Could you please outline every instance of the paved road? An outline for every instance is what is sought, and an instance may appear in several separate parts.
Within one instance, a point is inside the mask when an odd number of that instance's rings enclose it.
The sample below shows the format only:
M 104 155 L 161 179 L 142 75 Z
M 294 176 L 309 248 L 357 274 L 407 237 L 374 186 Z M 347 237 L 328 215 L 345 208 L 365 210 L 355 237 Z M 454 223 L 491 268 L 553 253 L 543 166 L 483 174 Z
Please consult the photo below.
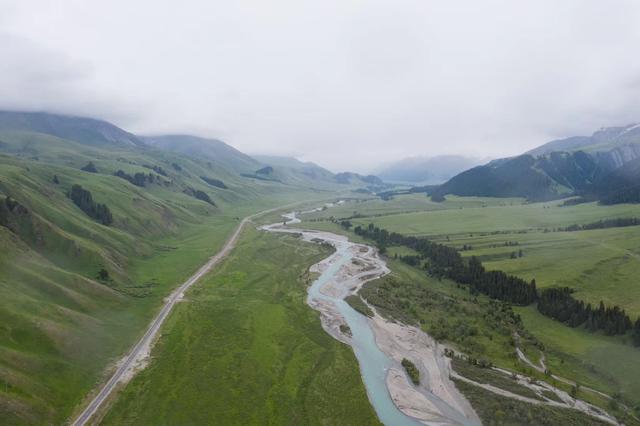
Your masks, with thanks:
M 79 416 L 72 423 L 73 426 L 82 426 L 86 424 L 113 391 L 118 383 L 136 364 L 136 360 L 149 345 L 156 336 L 160 329 L 164 321 L 175 305 L 181 298 L 183 293 L 187 290 L 226 256 L 235 246 L 244 225 L 256 216 L 275 211 L 282 207 L 279 207 L 254 214 L 243 219 L 229 239 L 218 253 L 212 257 L 194 274 L 186 281 L 171 293 L 161 310 L 151 323 L 146 332 L 133 348 L 122 364 L 100 390 L 100 391 Z

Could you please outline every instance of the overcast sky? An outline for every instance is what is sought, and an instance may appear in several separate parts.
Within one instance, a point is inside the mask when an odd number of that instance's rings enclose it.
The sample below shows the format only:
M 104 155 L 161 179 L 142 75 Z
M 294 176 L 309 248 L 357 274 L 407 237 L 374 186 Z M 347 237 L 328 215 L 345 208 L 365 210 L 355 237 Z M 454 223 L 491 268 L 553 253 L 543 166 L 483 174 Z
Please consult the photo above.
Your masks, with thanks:
M 44 110 L 105 118 L 131 131 L 143 133 L 186 132 L 223 139 L 244 152 L 292 155 L 338 170 L 365 171 L 392 159 L 415 155 L 462 154 L 481 157 L 513 155 L 557 137 L 590 133 L 600 127 L 640 122 L 640 1 L 540 1 L 318 0 L 314 1 L 122 0 L 94 1 L 0 0 L 0 108 Z

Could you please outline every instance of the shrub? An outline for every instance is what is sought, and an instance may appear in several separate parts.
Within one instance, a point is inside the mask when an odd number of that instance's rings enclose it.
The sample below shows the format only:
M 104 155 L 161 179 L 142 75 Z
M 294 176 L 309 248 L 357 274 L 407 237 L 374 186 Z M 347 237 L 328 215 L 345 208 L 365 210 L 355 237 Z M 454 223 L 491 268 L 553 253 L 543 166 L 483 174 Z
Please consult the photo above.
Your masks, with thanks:
M 404 357 L 401 363 L 402 364 L 414 385 L 419 385 L 420 383 L 420 373 L 414 363 L 409 360 L 405 358 Z

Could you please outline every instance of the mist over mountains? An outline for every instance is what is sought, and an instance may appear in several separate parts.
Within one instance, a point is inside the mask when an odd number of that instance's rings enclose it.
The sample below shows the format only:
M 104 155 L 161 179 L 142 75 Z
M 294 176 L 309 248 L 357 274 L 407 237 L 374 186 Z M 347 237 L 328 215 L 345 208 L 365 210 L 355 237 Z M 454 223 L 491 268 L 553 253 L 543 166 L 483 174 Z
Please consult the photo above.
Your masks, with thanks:
M 428 157 L 424 156 L 408 157 L 401 160 L 384 165 L 375 170 L 375 174 L 385 181 L 395 183 L 422 184 L 439 184 L 444 182 L 459 173 L 470 168 L 482 164 L 488 160 L 458 155 L 442 155 L 440 156 Z

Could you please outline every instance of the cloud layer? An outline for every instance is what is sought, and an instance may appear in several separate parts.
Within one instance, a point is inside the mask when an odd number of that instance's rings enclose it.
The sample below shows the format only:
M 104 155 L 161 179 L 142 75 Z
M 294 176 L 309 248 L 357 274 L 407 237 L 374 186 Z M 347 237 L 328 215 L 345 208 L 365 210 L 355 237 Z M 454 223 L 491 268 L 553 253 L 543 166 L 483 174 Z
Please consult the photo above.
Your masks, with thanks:
M 327 0 L 322 2 L 276 0 L 270 2 L 248 1 L 229 2 L 184 0 L 178 4 L 171 2 L 114 0 L 106 2 L 23 0 L 19 3 L 0 0 L 0 108 L 39 109 L 104 117 L 139 133 L 192 132 L 224 139 L 246 152 L 296 155 L 336 169 L 366 170 L 390 159 L 416 155 L 461 154 L 484 157 L 516 154 L 555 137 L 589 133 L 598 127 L 640 121 L 640 24 L 640 3 L 633 1 L 602 2 L 597 0 L 516 2 L 510 1 Z

